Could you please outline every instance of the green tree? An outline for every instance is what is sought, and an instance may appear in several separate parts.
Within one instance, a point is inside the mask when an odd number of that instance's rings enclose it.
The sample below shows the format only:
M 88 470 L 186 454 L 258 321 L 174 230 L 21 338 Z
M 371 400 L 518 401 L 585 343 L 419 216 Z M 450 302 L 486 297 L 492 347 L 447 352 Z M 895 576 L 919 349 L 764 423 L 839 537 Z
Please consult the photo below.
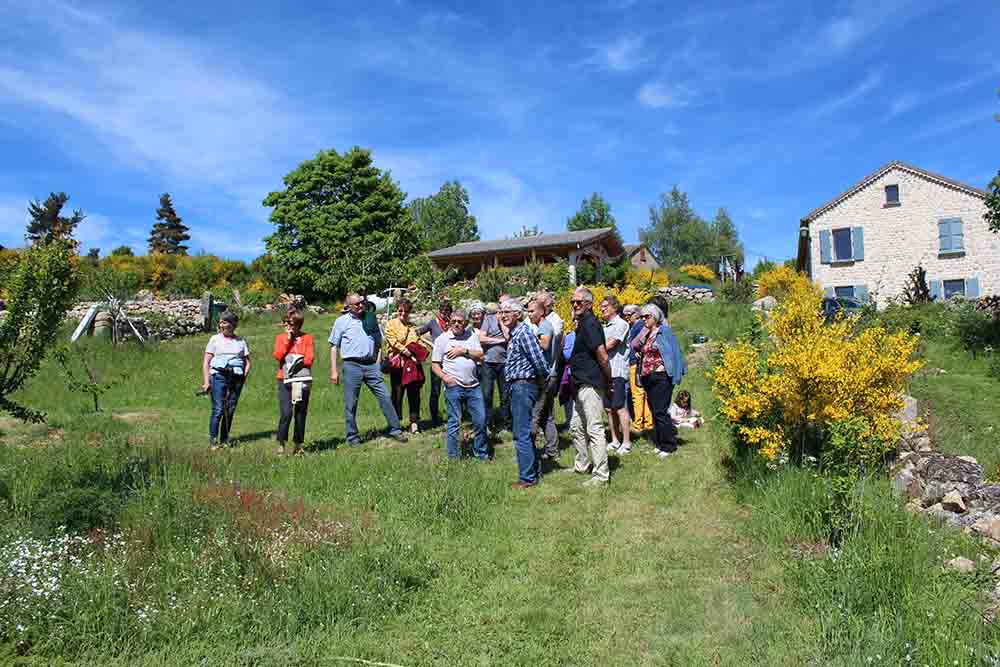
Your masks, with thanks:
M 589 198 L 582 201 L 579 211 L 567 220 L 567 231 L 575 231 L 612 227 L 616 228 L 616 221 L 610 210 L 610 205 L 601 195 L 595 192 Z
M 726 209 L 723 207 L 718 209 L 716 215 L 711 224 L 711 231 L 714 238 L 715 251 L 712 256 L 706 259 L 705 263 L 712 267 L 722 255 L 730 256 L 735 255 L 738 262 L 742 264 L 744 260 L 744 249 L 739 239 L 737 229 Z
M 112 256 L 127 256 L 131 257 L 135 255 L 133 251 L 128 245 L 122 245 L 113 249 L 110 254 Z
M 422 247 L 428 252 L 460 243 L 479 240 L 480 236 L 475 216 L 469 214 L 469 194 L 458 181 L 449 181 L 444 183 L 438 193 L 429 197 L 413 199 L 407 207 L 420 236 Z
M 271 257 L 271 271 L 285 289 L 312 296 L 336 297 L 355 287 L 372 291 L 388 286 L 407 273 L 408 264 L 421 253 L 421 245 L 411 217 L 403 206 L 405 196 L 391 176 L 374 167 L 370 150 L 355 147 L 343 154 L 331 149 L 319 152 L 315 158 L 304 162 L 284 177 L 284 190 L 269 193 L 263 204 L 273 209 L 269 218 L 278 229 L 265 240 L 267 252 Z
M 14 402 L 9 397 L 28 379 L 36 373 L 51 344 L 67 309 L 73 305 L 79 287 L 74 257 L 75 249 L 72 241 L 66 238 L 47 242 L 40 240 L 21 254 L 17 266 L 5 284 L 8 314 L 0 322 L 0 409 L 26 421 L 41 421 L 44 417 L 41 413 Z
M 70 198 L 63 192 L 53 193 L 43 202 L 33 201 L 29 203 L 28 211 L 30 219 L 27 226 L 26 237 L 31 243 L 46 242 L 57 240 L 71 240 L 74 230 L 85 218 L 84 214 L 79 210 L 74 211 L 72 215 L 68 217 L 61 215 L 63 208 Z
M 149 253 L 155 253 L 186 255 L 189 248 L 182 243 L 190 240 L 189 229 L 177 214 L 169 193 L 165 193 L 160 196 L 160 204 L 156 212 L 157 222 L 153 226 L 148 242 Z
M 990 190 L 986 198 L 985 202 L 987 210 L 984 217 L 990 229 L 995 233 L 1000 232 L 1000 172 L 999 170 L 997 176 L 993 178 L 989 186 Z
M 640 230 L 640 241 L 644 242 L 661 264 L 677 267 L 686 264 L 706 264 L 712 267 L 718 262 L 720 255 L 737 255 L 742 262 L 743 252 L 735 225 L 724 208 L 719 209 L 713 221 L 709 224 L 693 210 L 686 194 L 675 185 L 669 194 L 661 194 L 659 202 L 649 207 L 649 225 Z

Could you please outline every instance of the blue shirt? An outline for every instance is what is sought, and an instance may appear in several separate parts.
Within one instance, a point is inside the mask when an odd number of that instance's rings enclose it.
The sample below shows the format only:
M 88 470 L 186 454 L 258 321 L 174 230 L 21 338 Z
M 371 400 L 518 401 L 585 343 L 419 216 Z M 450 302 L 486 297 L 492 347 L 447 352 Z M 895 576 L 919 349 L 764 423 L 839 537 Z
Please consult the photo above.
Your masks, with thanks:
M 507 381 L 522 380 L 545 379 L 549 374 L 549 367 L 545 360 L 542 350 L 537 338 L 529 326 L 525 323 L 520 323 L 513 332 L 507 350 L 507 357 L 505 367 L 505 376 Z
M 485 344 L 482 346 L 485 354 L 484 359 L 485 363 L 501 364 L 505 363 L 507 352 L 507 343 L 501 343 L 497 344 Z M 502 332 L 497 314 L 488 314 L 484 316 L 483 324 L 481 328 L 486 336 L 493 338 L 502 338 Z
M 370 336 L 365 330 L 362 320 L 354 317 L 350 313 L 339 316 L 336 320 L 329 338 L 329 344 L 338 347 L 342 358 L 361 358 L 374 360 L 377 351 L 381 344 L 380 335 Z
M 631 342 L 635 340 L 636 336 L 642 331 L 645 326 L 643 320 L 636 321 L 638 322 L 633 323 L 630 329 L 628 338 L 629 352 L 629 362 L 631 366 L 637 364 L 637 351 L 631 347 Z

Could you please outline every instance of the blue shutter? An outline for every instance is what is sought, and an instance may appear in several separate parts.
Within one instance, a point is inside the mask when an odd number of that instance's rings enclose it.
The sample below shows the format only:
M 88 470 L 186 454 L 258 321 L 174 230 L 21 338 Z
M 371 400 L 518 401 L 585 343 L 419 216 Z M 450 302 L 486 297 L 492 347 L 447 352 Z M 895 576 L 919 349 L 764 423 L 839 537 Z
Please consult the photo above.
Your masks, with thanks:
M 860 261 L 864 260 L 864 236 L 862 227 L 853 227 L 852 232 L 853 258 L 856 261 Z
M 932 300 L 940 300 L 942 297 L 942 282 L 939 280 L 931 280 L 930 283 L 930 292 Z
M 953 219 L 950 223 L 951 249 L 954 250 L 960 250 L 964 249 L 963 238 L 963 224 L 961 219 Z
M 867 285 L 854 285 L 854 297 L 862 303 L 868 304 L 870 299 L 869 293 Z
M 825 297 L 834 297 L 834 288 L 832 287 L 827 287 L 824 289 L 824 293 Z
M 945 220 L 938 222 L 939 230 L 939 252 L 945 252 L 951 250 L 950 235 L 950 226 L 949 221 Z
M 974 277 L 965 280 L 965 294 L 966 298 L 979 298 L 980 294 L 978 277 Z
M 831 264 L 831 247 L 832 243 L 831 238 L 831 232 L 828 230 L 821 230 L 819 234 L 821 258 L 821 263 L 826 264 Z

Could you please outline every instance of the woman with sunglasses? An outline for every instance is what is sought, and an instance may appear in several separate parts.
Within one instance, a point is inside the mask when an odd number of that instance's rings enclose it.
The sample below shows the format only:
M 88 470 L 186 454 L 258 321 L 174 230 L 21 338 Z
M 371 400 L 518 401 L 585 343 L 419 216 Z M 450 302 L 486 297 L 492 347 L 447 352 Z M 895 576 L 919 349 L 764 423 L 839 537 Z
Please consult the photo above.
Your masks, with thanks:
M 419 429 L 421 388 L 425 382 L 420 364 L 426 356 L 421 354 L 424 349 L 421 344 L 417 325 L 413 324 L 410 319 L 412 304 L 408 299 L 402 298 L 397 303 L 397 317 L 386 323 L 385 338 L 388 353 L 390 388 L 392 403 L 398 417 L 402 419 L 403 396 L 406 395 L 409 408 L 410 428 L 411 433 L 418 433 Z M 403 373 L 408 365 L 412 369 L 412 373 Z
M 658 306 L 651 303 L 643 307 L 641 313 L 646 329 L 639 359 L 639 373 L 653 417 L 653 440 L 659 458 L 666 458 L 677 452 L 677 432 L 670 415 L 671 398 L 674 387 L 680 383 L 687 368 L 678 340 L 667 323 L 664 311 Z
M 293 445 L 293 454 L 300 454 L 304 440 L 305 424 L 312 384 L 311 368 L 314 360 L 314 341 L 312 336 L 302 331 L 304 317 L 301 311 L 293 308 L 288 311 L 283 321 L 284 331 L 276 336 L 273 355 L 278 365 L 277 376 L 277 390 L 279 402 L 279 419 L 277 431 L 278 451 L 279 456 L 285 454 L 289 428 L 294 418 Z

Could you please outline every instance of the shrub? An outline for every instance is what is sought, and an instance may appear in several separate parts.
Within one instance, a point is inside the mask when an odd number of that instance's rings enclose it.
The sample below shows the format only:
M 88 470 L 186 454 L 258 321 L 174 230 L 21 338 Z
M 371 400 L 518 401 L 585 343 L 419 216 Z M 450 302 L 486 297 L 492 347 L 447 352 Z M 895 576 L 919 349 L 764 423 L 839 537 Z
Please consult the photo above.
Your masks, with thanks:
M 748 280 L 741 281 L 727 281 L 723 283 L 720 292 L 721 299 L 727 303 L 734 304 L 746 304 L 750 303 L 754 295 L 754 288 Z
M 701 264 L 690 264 L 681 266 L 679 270 L 683 273 L 693 278 L 707 282 L 712 282 L 715 278 L 715 272 L 709 266 Z
M 494 302 L 498 301 L 500 295 L 508 290 L 509 277 L 506 270 L 502 268 L 487 268 L 476 275 L 476 289 L 478 298 L 485 302 Z
M 962 347 L 969 352 L 976 356 L 987 347 L 1000 347 L 1000 321 L 994 319 L 985 313 L 977 309 L 973 303 L 966 301 L 959 301 L 952 306 L 955 314 L 954 319 L 955 332 Z
M 668 272 L 664 269 L 648 270 L 630 269 L 627 275 L 627 283 L 644 290 L 653 291 L 662 287 L 667 287 L 670 283 Z
M 7 281 L 13 274 L 17 266 L 20 256 L 18 252 L 10 249 L 0 249 L 0 298 L 7 298 Z
M 786 266 L 780 266 L 761 275 L 758 281 L 757 298 L 772 296 L 780 301 L 787 297 L 795 288 L 805 285 L 813 285 L 807 277 Z M 814 288 L 818 292 L 818 288 Z
M 798 458 L 809 448 L 821 448 L 833 423 L 856 417 L 863 421 L 866 441 L 896 443 L 902 427 L 894 415 L 902 406 L 903 382 L 922 364 L 912 359 L 917 340 L 908 332 L 891 333 L 877 325 L 853 335 L 853 322 L 840 318 L 828 324 L 821 310 L 821 295 L 809 281 L 801 277 L 787 282 L 789 291 L 764 326 L 771 339 L 767 346 L 741 342 L 724 347 L 713 375 L 714 391 L 721 403 L 721 412 L 732 424 L 738 444 L 773 461 L 786 452 Z
M 909 305 L 917 305 L 931 302 L 931 294 L 926 279 L 926 272 L 920 264 L 908 275 L 902 295 L 902 300 Z

